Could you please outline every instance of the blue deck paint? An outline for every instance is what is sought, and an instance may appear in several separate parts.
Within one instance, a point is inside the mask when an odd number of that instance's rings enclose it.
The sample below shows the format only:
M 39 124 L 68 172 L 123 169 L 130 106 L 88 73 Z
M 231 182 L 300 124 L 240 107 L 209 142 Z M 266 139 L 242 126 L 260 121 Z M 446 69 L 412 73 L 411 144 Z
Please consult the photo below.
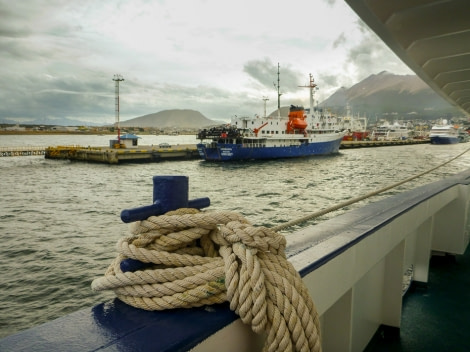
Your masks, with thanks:
M 0 351 L 26 351 L 39 352 L 62 351 L 74 352 L 93 351 L 119 351 L 123 352 L 134 351 L 186 351 L 223 327 L 237 319 L 237 315 L 229 310 L 228 304 L 213 305 L 208 308 L 180 309 L 164 311 L 147 311 L 135 308 L 116 300 L 100 304 L 90 309 L 82 310 L 14 335 L 9 336 L 0 341 Z

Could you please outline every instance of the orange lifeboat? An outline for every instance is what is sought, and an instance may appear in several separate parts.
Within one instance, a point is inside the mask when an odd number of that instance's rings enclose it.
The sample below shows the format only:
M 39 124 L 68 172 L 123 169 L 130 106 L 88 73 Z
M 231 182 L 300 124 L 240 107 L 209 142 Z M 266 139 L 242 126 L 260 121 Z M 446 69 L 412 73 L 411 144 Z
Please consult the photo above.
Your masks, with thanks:
M 306 117 L 304 113 L 304 108 L 302 107 L 291 105 L 288 117 L 289 117 L 289 121 L 287 124 L 287 133 L 295 133 L 295 130 L 299 130 L 303 131 L 307 126 L 307 122 L 305 121 Z
M 293 119 L 292 121 L 292 125 L 294 129 L 298 129 L 302 130 L 306 128 L 307 126 L 307 122 L 305 120 L 301 119 Z

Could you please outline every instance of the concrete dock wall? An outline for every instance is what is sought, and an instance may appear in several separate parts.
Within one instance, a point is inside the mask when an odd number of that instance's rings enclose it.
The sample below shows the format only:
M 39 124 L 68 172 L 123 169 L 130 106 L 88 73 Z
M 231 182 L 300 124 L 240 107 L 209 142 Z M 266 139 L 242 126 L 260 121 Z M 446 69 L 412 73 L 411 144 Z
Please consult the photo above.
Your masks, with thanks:
M 75 161 L 95 162 L 111 164 L 116 164 L 128 162 L 154 162 L 166 160 L 179 160 L 198 159 L 200 158 L 195 145 L 179 145 L 168 148 L 160 148 L 157 146 L 140 146 L 136 148 L 121 148 L 99 147 L 65 146 L 48 147 L 45 151 L 45 158 L 50 159 L 61 159 Z

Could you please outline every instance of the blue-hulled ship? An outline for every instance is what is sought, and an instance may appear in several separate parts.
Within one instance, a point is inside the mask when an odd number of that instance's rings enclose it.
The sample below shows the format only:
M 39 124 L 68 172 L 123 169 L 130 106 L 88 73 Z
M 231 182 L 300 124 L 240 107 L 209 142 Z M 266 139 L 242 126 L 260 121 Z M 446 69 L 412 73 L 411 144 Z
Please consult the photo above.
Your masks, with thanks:
M 310 77 L 310 84 L 304 87 L 310 88 L 310 108 L 306 110 L 301 106 L 291 105 L 288 116 L 281 116 L 279 98 L 281 94 L 278 91 L 278 116 L 258 117 L 233 117 L 230 124 L 199 131 L 197 138 L 201 141 L 197 146 L 199 154 L 204 160 L 215 161 L 248 160 L 302 157 L 317 155 L 325 155 L 338 153 L 341 142 L 344 135 L 340 123 L 339 118 L 332 114 L 323 112 L 323 110 L 314 107 L 314 90 L 316 85 L 311 74 Z
M 453 125 L 447 124 L 447 120 L 443 120 L 443 122 L 432 127 L 430 133 L 429 137 L 430 137 L 431 144 L 452 144 L 459 143 L 460 141 L 458 128 L 454 127 Z

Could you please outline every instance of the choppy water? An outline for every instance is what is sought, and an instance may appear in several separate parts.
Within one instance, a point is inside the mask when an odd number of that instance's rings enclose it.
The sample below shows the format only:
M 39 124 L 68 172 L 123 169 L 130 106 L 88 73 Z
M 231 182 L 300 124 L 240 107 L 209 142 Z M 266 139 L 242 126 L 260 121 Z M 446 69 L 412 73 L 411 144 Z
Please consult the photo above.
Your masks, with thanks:
M 121 209 L 152 204 L 152 176 L 157 175 L 189 175 L 189 198 L 210 197 L 212 209 L 240 211 L 254 224 L 270 226 L 279 224 L 396 182 L 436 166 L 469 148 L 470 143 L 446 146 L 422 145 L 343 150 L 336 156 L 301 159 L 254 162 L 240 162 L 223 164 L 200 161 L 170 161 L 158 163 L 111 165 L 48 160 L 40 156 L 0 158 L 0 276 L 0 338 L 111 298 L 112 293 L 96 294 L 91 291 L 90 284 L 93 279 L 102 275 L 115 254 L 115 244 L 121 236 L 127 235 L 127 225 L 120 221 Z M 79 145 L 108 145 L 109 136 L 0 136 L 0 146 Z M 445 167 L 397 189 L 387 192 L 383 197 L 466 170 L 470 164 L 470 152 Z M 196 143 L 192 136 L 143 136 L 139 144 L 178 143 Z M 323 219 L 335 216 L 337 212 L 326 215 Z

